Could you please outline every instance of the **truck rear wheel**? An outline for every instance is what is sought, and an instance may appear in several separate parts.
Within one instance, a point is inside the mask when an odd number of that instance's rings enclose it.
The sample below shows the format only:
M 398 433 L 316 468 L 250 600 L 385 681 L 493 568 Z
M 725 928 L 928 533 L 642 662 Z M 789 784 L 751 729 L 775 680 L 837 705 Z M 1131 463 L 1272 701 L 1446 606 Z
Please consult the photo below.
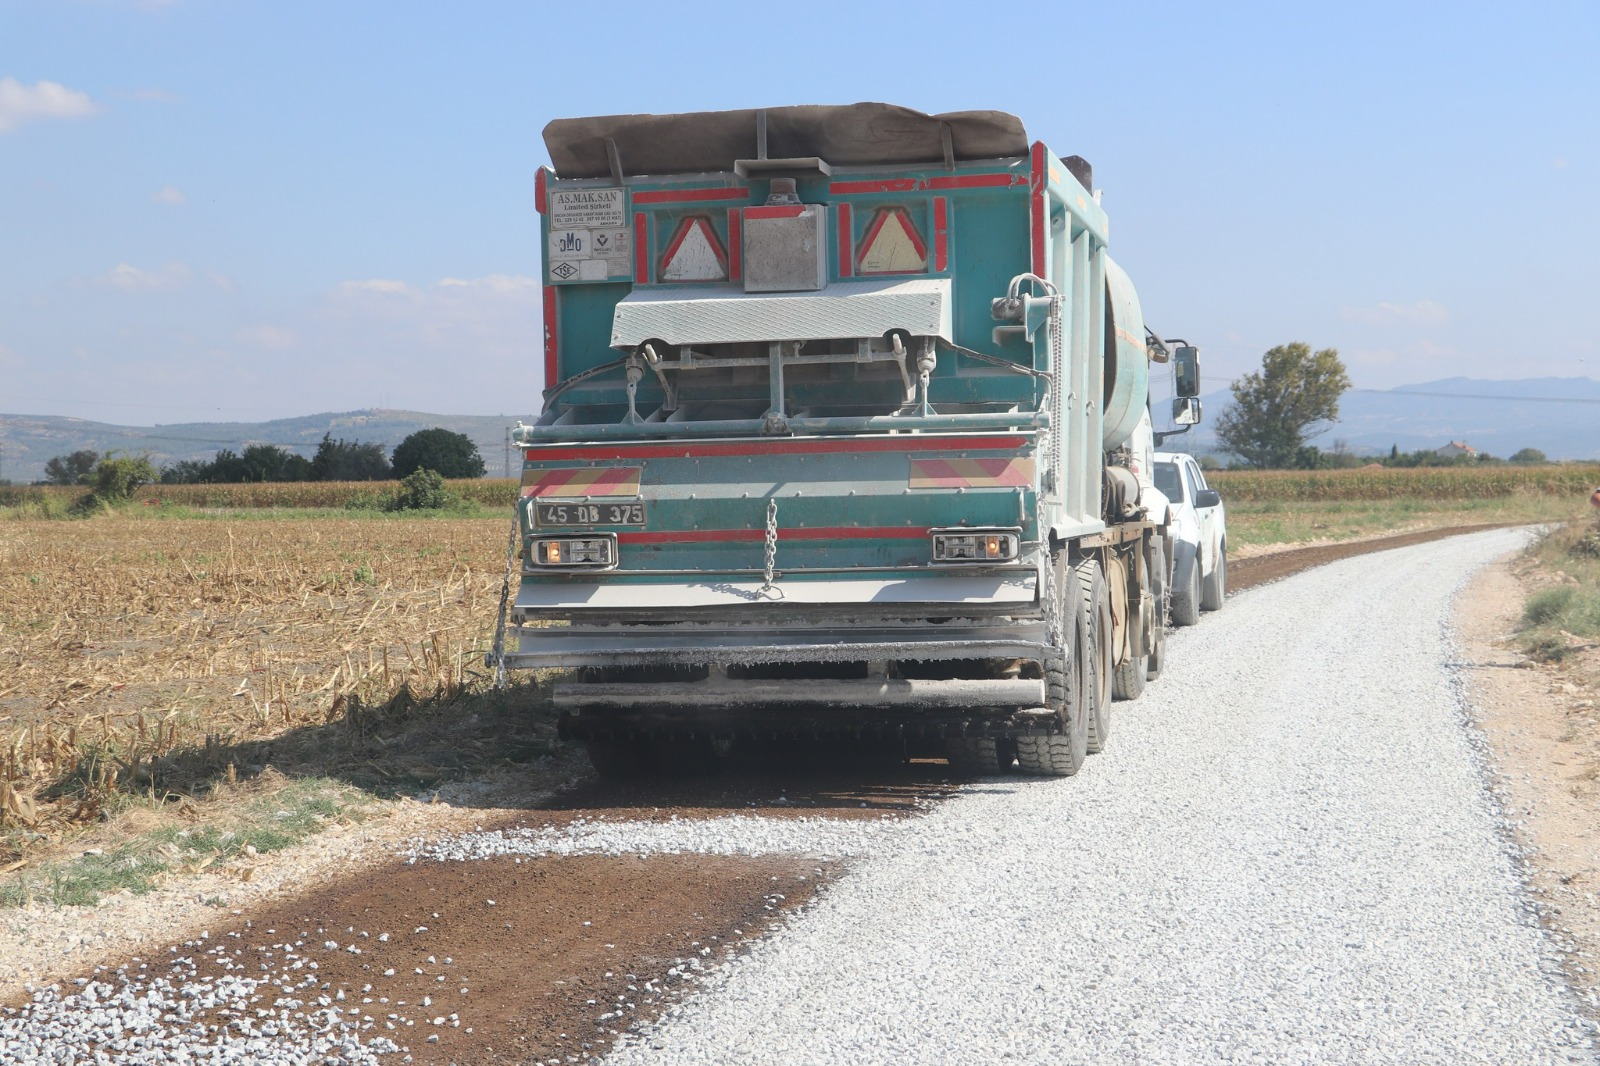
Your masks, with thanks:
M 1113 625 L 1110 592 L 1103 568 L 1098 558 L 1092 557 L 1077 564 L 1081 587 L 1085 590 L 1085 602 L 1089 619 L 1089 654 L 1085 657 L 1091 661 L 1093 678 L 1089 711 L 1087 750 L 1091 754 L 1103 751 L 1109 739 L 1115 667 L 1115 650 L 1112 646 Z
M 1084 595 L 1077 589 L 1071 570 L 1064 573 L 1058 568 L 1058 586 L 1066 586 L 1062 599 L 1065 656 L 1044 663 L 1048 706 L 1058 715 L 1062 732 L 1043 736 L 1023 736 L 1016 739 L 1018 764 L 1023 773 L 1052 776 L 1070 776 L 1077 773 L 1088 754 L 1089 720 L 1092 699 L 1097 683 L 1093 676 L 1093 656 L 1090 652 L 1088 612 Z
M 632 779 L 649 775 L 655 768 L 652 745 L 645 741 L 593 738 L 585 742 L 590 762 L 599 777 L 609 779 Z
M 1148 680 L 1159 679 L 1163 667 L 1165 635 L 1168 605 L 1168 587 L 1170 580 L 1169 562 L 1164 542 L 1158 538 L 1152 546 L 1152 593 L 1155 597 L 1154 611 L 1155 617 L 1154 628 L 1150 644 L 1147 676 Z
M 946 756 L 952 768 L 958 772 L 975 775 L 991 775 L 1008 773 L 1016 757 L 1016 742 L 1002 738 L 963 738 L 948 738 L 945 742 Z
M 1116 699 L 1129 700 L 1140 698 L 1144 690 L 1159 624 L 1153 617 L 1155 613 L 1147 606 L 1136 623 L 1130 616 L 1129 624 L 1144 627 L 1148 621 L 1150 625 L 1144 644 L 1147 653 L 1137 658 L 1131 658 L 1115 668 L 1113 694 Z M 1156 594 L 1149 577 L 1149 569 L 1144 554 L 1135 556 L 1137 567 L 1138 587 L 1144 590 L 1146 596 L 1155 599 Z

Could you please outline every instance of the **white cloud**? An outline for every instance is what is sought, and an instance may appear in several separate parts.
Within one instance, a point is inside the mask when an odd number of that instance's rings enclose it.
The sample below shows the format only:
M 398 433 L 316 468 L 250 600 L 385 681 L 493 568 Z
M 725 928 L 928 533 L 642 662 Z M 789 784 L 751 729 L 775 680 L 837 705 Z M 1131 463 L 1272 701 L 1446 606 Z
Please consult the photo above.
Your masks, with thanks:
M 1408 305 L 1385 302 L 1369 307 L 1341 307 L 1341 315 L 1345 320 L 1374 325 L 1429 325 L 1447 322 L 1451 319 L 1450 312 L 1443 306 L 1431 300 L 1422 300 Z
M 463 279 L 448 277 L 441 279 L 438 285 L 442 288 L 466 288 L 499 295 L 519 295 L 529 293 L 543 294 L 538 280 L 533 277 L 496 274 L 474 279 Z
M 188 201 L 185 194 L 173 186 L 167 185 L 152 194 L 151 199 L 153 203 L 176 206 L 182 206 Z
M 24 362 L 18 354 L 6 344 L 0 342 L 0 368 L 11 369 L 20 369 Z
M 265 324 L 258 324 L 238 331 L 235 335 L 236 340 L 259 348 L 271 350 L 283 350 L 295 347 L 299 342 L 299 336 L 294 330 Z
M 187 266 L 179 262 L 172 262 L 156 270 L 147 271 L 122 262 L 105 275 L 95 279 L 96 284 L 128 292 L 142 292 L 177 289 L 187 283 L 190 278 L 190 272 Z
M 219 290 L 230 293 L 236 291 L 237 286 L 233 280 L 217 271 L 210 270 L 206 271 L 206 279 Z
M 404 296 L 414 298 L 420 294 L 406 282 L 386 279 L 369 279 L 365 280 L 342 282 L 335 291 L 336 295 L 348 296 L 364 294 L 378 294 L 384 296 Z
M 40 120 L 78 118 L 95 114 L 99 109 L 85 92 L 67 88 L 58 82 L 42 80 L 28 87 L 12 77 L 0 78 L 0 132 L 9 131 L 26 122 Z

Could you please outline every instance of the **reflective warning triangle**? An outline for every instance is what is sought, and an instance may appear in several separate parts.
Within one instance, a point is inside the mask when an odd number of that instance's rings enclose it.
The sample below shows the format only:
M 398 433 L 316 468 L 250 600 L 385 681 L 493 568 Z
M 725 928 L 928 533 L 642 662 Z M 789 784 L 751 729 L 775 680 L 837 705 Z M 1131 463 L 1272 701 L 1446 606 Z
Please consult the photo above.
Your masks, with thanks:
M 904 208 L 895 207 L 881 210 L 876 214 L 864 238 L 858 264 L 858 272 L 862 274 L 926 272 L 927 266 L 927 247 Z
M 709 220 L 703 217 L 693 217 L 682 220 L 663 254 L 660 277 L 662 281 L 722 281 L 728 278 L 727 256 Z

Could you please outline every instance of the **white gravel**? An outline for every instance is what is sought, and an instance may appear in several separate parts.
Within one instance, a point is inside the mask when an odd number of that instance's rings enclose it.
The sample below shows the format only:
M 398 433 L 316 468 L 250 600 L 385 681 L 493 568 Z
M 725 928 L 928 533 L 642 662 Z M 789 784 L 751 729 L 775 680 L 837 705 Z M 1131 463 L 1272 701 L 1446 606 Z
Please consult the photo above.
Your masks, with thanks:
M 748 1062 L 1547 1063 L 1595 1061 L 1590 1038 L 1527 900 L 1451 680 L 1445 622 L 1453 595 L 1471 570 L 1523 543 L 1518 533 L 1492 532 L 1352 559 L 1248 592 L 1170 642 L 1167 672 L 1137 704 L 1118 704 L 1112 746 L 1073 780 L 990 779 L 891 833 L 815 906 L 643 1035 L 625 1038 L 608 1060 L 615 1065 Z
M 863 854 L 898 821 L 886 815 L 880 820 L 849 821 L 801 816 L 790 819 L 740 815 L 708 819 L 681 819 L 676 816 L 658 823 L 579 818 L 567 826 L 476 832 L 438 841 L 413 845 L 406 853 L 409 861 L 465 861 L 511 856 L 528 857 L 590 855 L 647 857 L 660 854 L 759 855 L 790 852 L 831 859 Z
M 301 940 L 273 946 L 284 965 L 277 972 L 248 976 L 251 966 L 239 960 L 240 951 L 227 942 L 212 942 L 208 936 L 171 949 L 169 957 L 151 962 L 137 959 L 115 971 L 99 970 L 94 977 L 38 989 L 24 1008 L 0 1012 L 0 1064 L 44 1064 L 113 1063 L 143 1066 L 194 1063 L 276 1064 L 302 1066 L 314 1063 L 374 1064 L 403 1048 L 379 1029 L 378 1019 L 321 982 Z

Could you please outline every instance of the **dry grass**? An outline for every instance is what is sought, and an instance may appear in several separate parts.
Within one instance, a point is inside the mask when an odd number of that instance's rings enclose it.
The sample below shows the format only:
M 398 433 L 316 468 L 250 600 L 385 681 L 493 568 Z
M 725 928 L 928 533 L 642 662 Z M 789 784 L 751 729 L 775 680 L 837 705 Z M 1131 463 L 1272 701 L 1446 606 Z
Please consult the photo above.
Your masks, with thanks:
M 0 825 L 47 828 L 98 817 L 108 795 L 144 789 L 153 796 L 175 777 L 228 779 L 289 755 L 283 738 L 298 738 L 300 755 L 331 743 L 347 756 L 391 723 L 418 710 L 477 698 L 473 711 L 488 707 L 482 655 L 493 635 L 505 565 L 506 519 L 152 519 L 134 512 L 88 522 L 22 521 L 0 524 Z

